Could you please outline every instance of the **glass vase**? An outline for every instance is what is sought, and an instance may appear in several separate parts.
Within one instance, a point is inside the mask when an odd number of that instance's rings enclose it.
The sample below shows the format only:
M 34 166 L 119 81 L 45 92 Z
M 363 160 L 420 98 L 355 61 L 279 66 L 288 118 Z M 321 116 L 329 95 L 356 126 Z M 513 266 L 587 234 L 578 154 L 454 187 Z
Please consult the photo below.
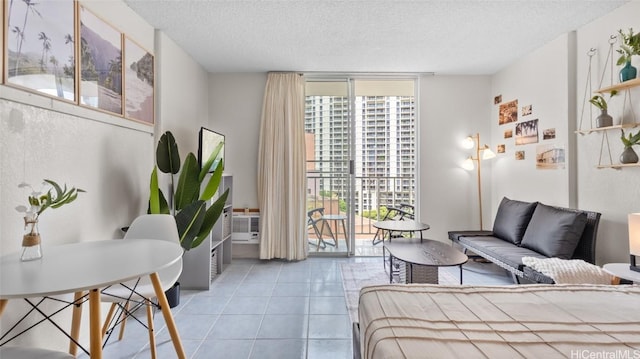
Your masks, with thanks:
M 25 231 L 23 236 L 22 247 L 21 261 L 27 261 L 36 260 L 42 258 L 43 253 L 41 246 L 41 239 L 40 234 L 38 228 L 38 220 L 35 214 L 28 214 L 24 217 L 25 225 Z

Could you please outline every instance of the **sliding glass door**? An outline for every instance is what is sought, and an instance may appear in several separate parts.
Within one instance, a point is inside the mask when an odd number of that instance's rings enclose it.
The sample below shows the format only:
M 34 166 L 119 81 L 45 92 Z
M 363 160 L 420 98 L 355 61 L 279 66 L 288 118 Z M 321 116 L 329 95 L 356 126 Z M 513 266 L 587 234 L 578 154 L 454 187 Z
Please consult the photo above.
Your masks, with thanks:
M 307 140 L 307 153 L 308 209 L 324 208 L 324 218 L 316 211 L 309 221 L 309 253 L 347 253 L 346 241 L 348 241 L 350 255 L 382 255 L 382 244 L 374 245 L 372 241 L 376 231 L 371 225 L 384 217 L 388 207 L 398 207 L 402 205 L 415 205 L 416 193 L 416 115 L 414 79 L 312 79 L 306 81 L 306 112 L 305 125 Z

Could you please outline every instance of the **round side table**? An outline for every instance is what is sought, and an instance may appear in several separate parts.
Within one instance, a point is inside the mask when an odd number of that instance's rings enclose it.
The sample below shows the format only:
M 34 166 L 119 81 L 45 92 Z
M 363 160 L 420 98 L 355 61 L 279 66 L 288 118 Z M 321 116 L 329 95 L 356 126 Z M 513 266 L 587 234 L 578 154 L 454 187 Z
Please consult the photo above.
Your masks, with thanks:
M 636 283 L 640 283 L 640 272 L 637 272 L 630 269 L 630 263 L 608 263 L 603 266 L 603 269 L 610 274 L 619 278 L 625 279 Z

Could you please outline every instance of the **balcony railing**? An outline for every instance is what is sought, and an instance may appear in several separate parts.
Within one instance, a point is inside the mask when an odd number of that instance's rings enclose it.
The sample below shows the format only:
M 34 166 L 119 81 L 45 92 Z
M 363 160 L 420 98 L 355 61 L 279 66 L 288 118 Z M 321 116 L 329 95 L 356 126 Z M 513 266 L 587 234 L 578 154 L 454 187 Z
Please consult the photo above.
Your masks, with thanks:
M 345 174 L 338 175 L 334 173 L 330 175 L 326 173 L 309 171 L 307 175 L 307 209 L 321 207 L 325 208 L 325 214 L 332 214 L 345 213 L 349 210 L 353 211 L 355 224 L 355 235 L 375 234 L 376 230 L 372 224 L 382 219 L 380 207 L 398 207 L 402 204 L 415 205 L 415 181 L 412 174 L 402 177 L 374 176 L 366 177 L 355 177 L 354 198 L 354 208 L 348 209 L 349 176 Z

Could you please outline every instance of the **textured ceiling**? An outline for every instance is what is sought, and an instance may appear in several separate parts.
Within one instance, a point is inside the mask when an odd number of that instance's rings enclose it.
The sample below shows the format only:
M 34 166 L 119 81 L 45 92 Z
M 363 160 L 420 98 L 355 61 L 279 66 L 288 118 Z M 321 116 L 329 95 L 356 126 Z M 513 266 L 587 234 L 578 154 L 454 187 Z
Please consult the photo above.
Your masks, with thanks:
M 504 0 L 498 1 L 476 0 L 425 1 L 363 0 L 332 1 L 312 0 L 226 0 L 123 0 L 137 13 L 155 28 L 160 29 L 210 72 L 312 71 L 317 72 L 431 72 L 447 74 L 492 74 L 538 47 L 607 13 L 629 0 Z

